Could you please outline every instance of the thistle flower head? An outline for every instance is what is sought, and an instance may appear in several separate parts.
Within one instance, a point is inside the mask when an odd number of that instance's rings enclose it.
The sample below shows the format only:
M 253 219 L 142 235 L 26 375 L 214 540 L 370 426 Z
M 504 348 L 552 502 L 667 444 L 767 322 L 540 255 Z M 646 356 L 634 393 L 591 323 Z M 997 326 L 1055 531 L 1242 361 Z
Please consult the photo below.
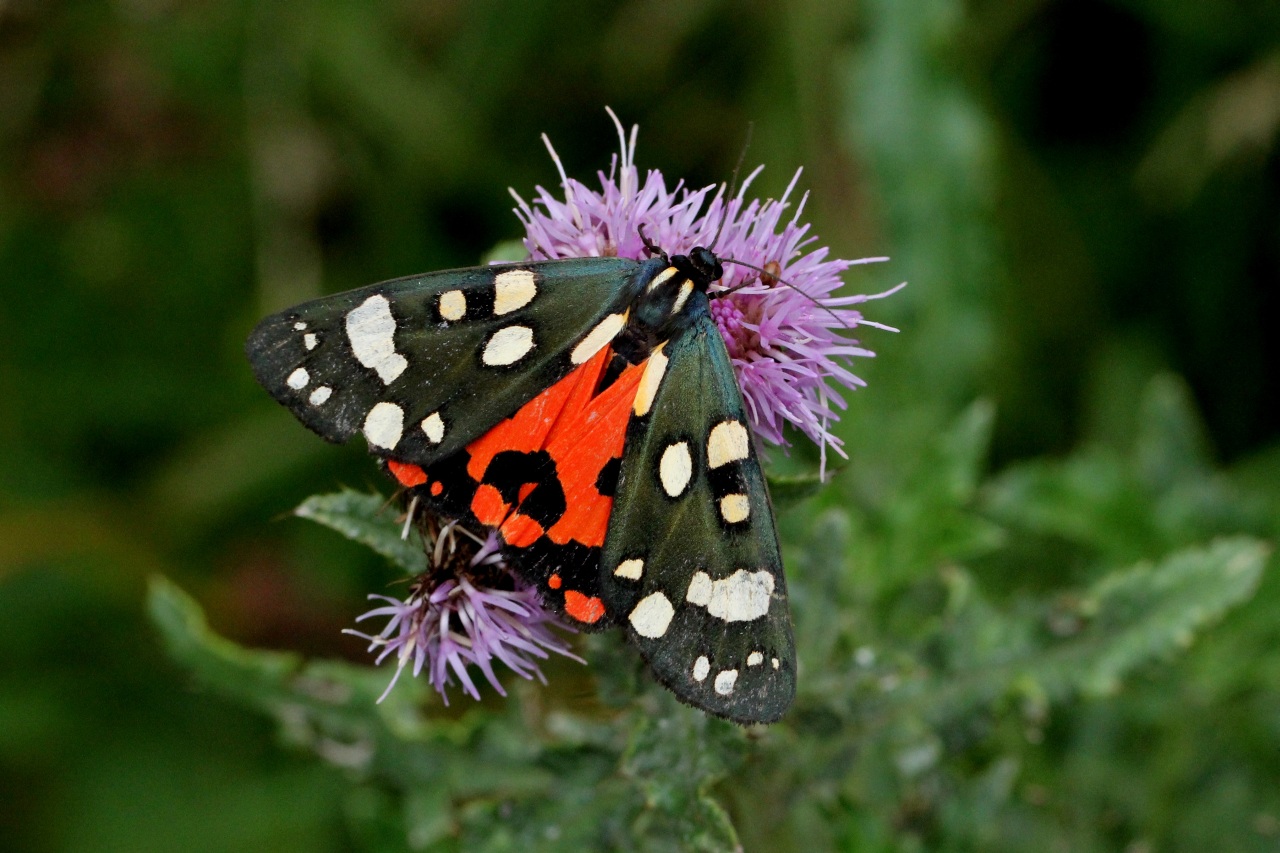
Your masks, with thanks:
M 536 661 L 548 659 L 550 651 L 580 661 L 563 640 L 549 629 L 554 625 L 572 631 L 543 606 L 538 591 L 513 574 L 502 558 L 495 532 L 482 539 L 454 521 L 441 527 L 424 525 L 424 536 L 434 536 L 427 572 L 416 580 L 407 599 L 402 600 L 378 594 L 368 597 L 385 603 L 357 617 L 357 621 L 385 616 L 390 620 L 376 636 L 348 629 L 349 633 L 369 641 L 369 652 L 378 651 L 377 664 L 394 655 L 397 668 L 379 702 L 388 695 L 407 666 L 415 677 L 425 670 L 432 686 L 448 705 L 447 689 L 457 679 L 464 693 L 479 701 L 480 694 L 469 668 L 474 666 L 500 695 L 506 695 L 494 667 L 501 663 L 521 677 L 547 683 Z
M 861 325 L 897 331 L 866 319 L 853 305 L 891 294 L 835 296 L 843 273 L 852 266 L 888 259 L 833 260 L 801 220 L 807 193 L 787 216 L 800 174 L 799 170 L 780 200 L 747 199 L 747 191 L 763 166 L 753 171 L 731 198 L 721 186 L 690 190 L 681 181 L 669 188 L 661 172 L 650 169 L 642 182 L 634 159 L 638 127 L 628 136 L 611 110 L 621 145 L 608 173 L 598 172 L 599 191 L 567 176 L 549 140 L 543 138 L 560 173 L 563 198 L 539 186 L 531 205 L 515 194 L 516 212 L 526 229 L 524 243 L 532 259 L 608 256 L 647 258 L 640 229 L 669 254 L 682 254 L 697 246 L 710 247 L 725 263 L 726 275 L 711 288 L 712 312 L 732 360 L 755 434 L 770 444 L 787 447 L 783 426 L 791 423 L 821 447 L 824 465 L 827 447 L 844 456 L 840 440 L 829 429 L 847 403 L 827 380 L 851 390 L 865 383 L 847 366 L 850 359 L 875 355 L 848 334 Z M 766 274 L 731 260 L 768 270 Z

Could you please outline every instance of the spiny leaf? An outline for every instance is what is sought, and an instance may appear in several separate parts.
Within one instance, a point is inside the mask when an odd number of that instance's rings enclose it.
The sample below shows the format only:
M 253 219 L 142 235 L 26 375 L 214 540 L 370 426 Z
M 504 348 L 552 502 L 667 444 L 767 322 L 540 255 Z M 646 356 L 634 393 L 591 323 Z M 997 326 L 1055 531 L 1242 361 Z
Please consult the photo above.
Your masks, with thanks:
M 411 575 L 416 576 L 426 570 L 426 557 L 416 534 L 411 530 L 408 538 L 402 538 L 403 528 L 387 505 L 386 499 L 376 494 L 364 494 L 348 490 L 332 494 L 311 496 L 294 511 L 297 516 L 315 521 L 336 530 L 348 538 L 366 545 L 398 565 Z
M 1110 574 L 1075 596 L 1056 595 L 1054 601 L 1001 613 L 968 585 L 960 608 L 949 616 L 948 626 L 930 645 L 960 651 L 944 662 L 945 670 L 906 683 L 897 698 L 940 726 L 1010 694 L 1041 696 L 1043 701 L 1060 700 L 1074 692 L 1100 696 L 1116 692 L 1125 677 L 1142 664 L 1170 657 L 1190 646 L 1197 633 L 1249 598 L 1256 589 L 1270 547 L 1248 537 L 1237 537 L 1176 552 L 1155 564 L 1143 563 Z
M 680 840 L 682 849 L 702 851 L 738 851 L 741 846 L 729 817 L 722 807 L 709 793 L 709 788 L 724 777 L 739 761 L 744 741 L 742 731 L 735 726 L 690 710 L 674 708 L 674 702 L 662 699 L 672 712 L 653 718 L 643 718 L 636 727 L 621 769 L 642 790 L 646 809 L 639 814 L 634 828 L 638 838 L 667 833 Z
M 377 775 L 406 787 L 414 785 L 444 785 L 457 796 L 542 791 L 550 777 L 528 764 L 528 742 L 493 736 L 491 716 L 479 712 L 456 721 L 428 719 L 422 712 L 427 689 L 421 681 L 405 677 L 381 704 L 376 702 L 390 676 L 390 668 L 361 667 L 339 662 L 305 663 L 295 654 L 245 649 L 211 631 L 197 602 L 162 576 L 151 579 L 147 608 L 172 657 L 191 672 L 200 684 L 250 707 L 255 707 L 277 720 L 286 742 L 311 750 L 329 762 L 364 776 Z M 472 762 L 474 755 L 488 755 L 487 761 Z
M 1080 609 L 1091 619 L 1082 636 L 1081 662 L 1084 669 L 1075 680 L 1086 693 L 1112 693 L 1127 673 L 1144 662 L 1170 655 L 1191 645 L 1197 632 L 1220 619 L 1225 612 L 1253 596 L 1271 548 L 1261 542 L 1243 536 L 1214 542 L 1209 547 L 1182 550 L 1156 564 L 1143 564 L 1105 577 L 1089 590 Z

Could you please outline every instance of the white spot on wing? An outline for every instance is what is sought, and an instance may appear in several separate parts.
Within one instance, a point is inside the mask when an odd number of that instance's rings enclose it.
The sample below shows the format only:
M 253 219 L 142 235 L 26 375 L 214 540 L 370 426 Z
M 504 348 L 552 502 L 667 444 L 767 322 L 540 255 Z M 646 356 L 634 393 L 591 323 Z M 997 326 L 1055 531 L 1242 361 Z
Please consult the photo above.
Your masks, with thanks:
M 760 665 L 763 661 L 763 654 L 757 651 L 755 651 L 750 653 L 747 659 L 747 666 L 755 666 Z
M 631 580 L 641 580 L 644 565 L 643 560 L 637 558 L 633 558 L 624 561 L 618 565 L 614 571 L 614 575 L 623 578 Z
M 299 367 L 292 372 L 286 380 L 286 384 L 291 388 L 296 390 L 300 390 L 308 384 L 310 376 L 305 368 Z
M 313 333 L 306 333 L 304 336 L 304 345 L 308 351 L 313 350 L 317 344 L 317 336 Z
M 646 287 L 646 292 L 651 292 L 678 272 L 675 267 L 667 267 L 657 274 Z
M 361 365 L 376 371 L 384 384 L 389 384 L 402 374 L 407 366 L 407 360 L 395 351 L 394 334 L 397 327 L 387 297 L 375 293 L 346 316 L 346 330 L 354 354 Z
M 780 664 L 779 659 L 775 657 L 771 659 L 772 668 L 775 670 L 779 670 Z
M 320 386 L 313 390 L 309 397 L 309 401 L 312 405 L 319 406 L 328 400 L 332 393 L 332 389 L 327 386 Z
M 744 494 L 730 494 L 720 499 L 719 508 L 722 518 L 729 524 L 739 523 L 747 519 L 750 512 L 750 508 L 748 496 Z
M 528 326 L 512 325 L 497 330 L 486 343 L 482 355 L 482 362 L 488 366 L 508 366 L 520 360 L 534 348 L 533 330 Z
M 629 620 L 637 633 L 644 637 L 654 639 L 664 636 L 674 614 L 674 609 L 671 603 L 662 592 L 655 592 L 641 600 L 630 614 Z
M 386 449 L 393 449 L 400 439 L 403 427 L 403 411 L 398 405 L 388 402 L 381 402 L 372 407 L 365 419 L 363 430 L 365 436 L 370 445 Z
M 693 283 L 687 280 L 682 284 L 670 311 L 671 317 L 679 314 L 684 307 L 694 288 Z
M 465 294 L 460 290 L 451 290 L 441 294 L 439 298 L 439 312 L 442 319 L 452 322 L 462 319 L 466 313 L 466 303 Z
M 716 692 L 721 695 L 729 695 L 733 690 L 739 672 L 735 669 L 721 671 L 716 676 L 714 682 L 714 688 Z
M 599 322 L 573 349 L 570 356 L 571 362 L 576 365 L 585 363 L 618 335 L 626 325 L 627 318 L 625 313 L 610 314 Z
M 294 323 L 294 329 L 298 331 L 302 331 L 308 328 L 306 322 L 299 321 Z
M 661 458 L 659 468 L 659 475 L 664 490 L 668 496 L 674 498 L 680 496 L 688 486 L 692 473 L 692 462 L 687 442 L 681 441 L 667 446 Z
M 648 414 L 665 373 L 669 360 L 662 350 L 666 346 L 664 342 L 653 349 L 646 363 L 633 404 L 633 412 L 638 417 L 642 417 Z
M 707 445 L 707 467 L 714 469 L 726 464 L 747 458 L 749 454 L 749 438 L 746 428 L 741 422 L 734 420 L 727 420 L 715 425 L 708 436 Z
M 692 671 L 692 676 L 694 680 L 700 682 L 704 681 L 709 673 L 710 667 L 708 658 L 704 655 L 697 658 Z
M 706 607 L 709 614 L 726 622 L 749 621 L 765 616 L 769 610 L 774 584 L 773 574 L 766 570 L 751 572 L 740 569 L 728 577 L 713 581 L 704 572 L 697 572 L 692 579 L 685 599 L 692 604 Z
M 705 606 L 709 603 L 712 590 L 712 580 L 705 572 L 700 571 L 695 573 L 691 580 L 686 596 L 687 602 L 700 606 Z
M 531 302 L 537 294 L 535 274 L 528 270 L 511 270 L 498 274 L 494 279 L 495 295 L 493 314 L 499 316 L 518 310 Z
M 439 412 L 433 412 L 426 418 L 422 420 L 420 426 L 430 442 L 434 444 L 439 444 L 442 440 L 444 436 L 445 426 Z

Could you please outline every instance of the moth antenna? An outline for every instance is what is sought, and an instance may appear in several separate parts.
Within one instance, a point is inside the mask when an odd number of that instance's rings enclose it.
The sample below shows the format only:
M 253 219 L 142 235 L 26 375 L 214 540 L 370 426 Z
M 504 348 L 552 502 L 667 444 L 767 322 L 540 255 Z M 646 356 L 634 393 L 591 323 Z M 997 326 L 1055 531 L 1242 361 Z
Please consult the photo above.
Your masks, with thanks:
M 483 546 L 485 544 L 485 540 L 477 536 L 477 535 L 460 524 L 454 523 L 453 529 L 455 533 L 461 533 L 471 539 L 475 544 Z
M 644 229 L 643 223 L 637 224 L 637 230 L 643 242 L 646 251 L 650 257 L 659 256 L 665 260 L 669 257 L 666 252 L 649 238 Z
M 732 174 L 727 193 L 724 193 L 724 184 L 721 185 L 721 192 L 724 199 L 724 214 L 711 243 L 708 247 L 713 253 L 722 233 L 728 218 L 728 206 L 735 194 L 739 175 L 752 141 L 754 122 L 748 120 L 745 138 Z
M 849 325 L 829 307 L 813 296 L 786 280 L 772 271 L 744 261 L 723 257 L 718 259 L 723 263 L 730 263 L 756 270 L 761 273 L 761 282 L 766 276 L 777 282 L 787 286 L 826 312 L 843 328 L 852 331 L 854 327 Z M 732 287 L 723 289 L 709 295 L 710 298 L 721 298 L 754 283 L 747 281 Z

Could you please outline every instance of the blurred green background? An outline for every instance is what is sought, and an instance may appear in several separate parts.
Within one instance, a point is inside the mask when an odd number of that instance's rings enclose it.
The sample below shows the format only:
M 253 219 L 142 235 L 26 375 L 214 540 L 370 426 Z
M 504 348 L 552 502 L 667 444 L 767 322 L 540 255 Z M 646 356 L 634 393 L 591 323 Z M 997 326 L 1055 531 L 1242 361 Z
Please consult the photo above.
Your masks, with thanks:
M 983 490 L 964 500 L 992 520 L 1022 500 L 1011 483 L 1105 494 L 1087 513 L 1028 529 L 1021 556 L 967 565 L 984 596 L 1003 603 L 1092 581 L 1080 543 L 1123 563 L 1237 531 L 1273 538 L 1280 499 L 1280 304 L 1280 6 L 1272 0 L 1077 0 L 688 3 L 118 0 L 0 0 L 0 849 L 11 850 L 355 850 L 343 816 L 346 774 L 279 745 L 269 721 L 200 689 L 166 656 L 144 613 L 145 578 L 161 572 L 195 594 L 219 632 L 246 644 L 362 661 L 362 646 L 338 633 L 390 577 L 380 560 L 324 530 L 280 518 L 312 491 L 385 486 L 359 446 L 325 446 L 255 386 L 240 347 L 258 317 L 308 297 L 415 272 L 477 263 L 495 243 L 520 236 L 507 187 L 525 195 L 558 179 L 538 134 L 548 133 L 572 175 L 588 181 L 617 147 L 604 105 L 641 127 L 638 164 L 699 186 L 729 178 L 751 124 L 748 164 L 768 164 L 753 192 L 777 196 L 800 165 L 814 229 L 839 257 L 891 254 L 893 262 L 846 276 L 855 293 L 911 285 L 867 313 L 904 331 L 862 338 L 877 353 L 844 426 L 851 456 L 836 492 L 870 528 L 903 523 L 902 484 L 918 474 L 924 449 L 978 399 L 996 405 Z M 1255 597 L 1206 633 L 1182 661 L 1152 665 L 1121 693 L 1078 701 L 1016 749 L 1025 772 L 1005 793 L 1019 808 L 974 830 L 953 813 L 974 813 L 962 781 L 985 780 L 998 715 L 947 746 L 958 787 L 887 794 L 876 849 L 1276 849 L 1280 844 L 1280 595 L 1272 564 Z M 1106 504 L 1111 473 L 1143 464 L 1144 410 L 1171 408 L 1185 442 L 1164 464 L 1197 471 L 1172 517 L 1138 500 Z M 953 563 L 923 548 L 901 559 L 906 575 L 934 577 Z M 898 576 L 877 589 L 906 590 Z

